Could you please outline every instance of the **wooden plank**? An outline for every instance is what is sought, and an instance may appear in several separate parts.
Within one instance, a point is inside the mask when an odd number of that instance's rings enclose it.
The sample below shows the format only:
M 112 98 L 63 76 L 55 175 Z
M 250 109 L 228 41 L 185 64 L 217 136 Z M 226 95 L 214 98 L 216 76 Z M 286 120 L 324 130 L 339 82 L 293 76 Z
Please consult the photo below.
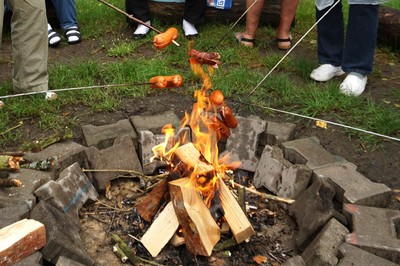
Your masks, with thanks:
M 35 220 L 31 219 L 24 219 L 10 225 L 0 229 L 0 265 L 9 265 L 14 263 L 32 254 L 46 245 L 46 233 L 45 228 L 43 224 Z
M 162 203 L 163 203 L 165 194 L 168 193 L 168 178 L 166 177 L 157 184 L 150 193 L 146 195 L 143 199 L 136 204 L 136 208 L 139 214 L 142 218 L 148 222 L 151 222 L 154 216 L 158 211 Z
M 214 247 L 220 239 L 220 231 L 219 227 L 214 220 L 209 210 L 203 201 L 199 193 L 189 182 L 189 178 L 182 178 L 171 182 L 169 184 L 170 193 L 176 215 L 181 226 L 185 240 L 187 249 L 194 255 L 210 256 Z
M 179 147 L 175 150 L 174 155 L 177 157 L 178 161 L 182 162 L 187 168 L 189 173 L 190 172 L 191 172 L 196 175 L 206 175 L 206 174 L 214 171 L 215 170 L 213 166 L 209 163 L 204 160 L 202 160 L 202 157 L 200 153 L 196 148 L 193 143 L 189 142 L 189 143 L 183 145 Z
M 227 186 L 225 184 L 221 178 L 218 178 L 218 184 L 220 191 L 219 196 L 221 201 L 222 207 L 225 213 L 224 217 L 228 223 L 231 230 L 237 242 L 240 243 L 251 237 L 255 233 L 253 228 L 251 224 L 245 214 Z
M 159 253 L 172 237 L 178 229 L 179 223 L 176 215 L 174 209 L 172 202 L 169 202 L 164 209 L 160 214 L 154 221 L 150 227 L 146 232 L 141 239 L 141 242 L 153 257 L 156 257 Z

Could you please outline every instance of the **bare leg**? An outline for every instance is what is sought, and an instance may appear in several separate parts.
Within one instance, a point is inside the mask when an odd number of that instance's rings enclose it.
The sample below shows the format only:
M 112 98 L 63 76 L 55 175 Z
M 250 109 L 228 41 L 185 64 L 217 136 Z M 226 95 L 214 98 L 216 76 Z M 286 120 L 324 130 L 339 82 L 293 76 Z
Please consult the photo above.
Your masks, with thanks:
M 276 32 L 276 38 L 279 39 L 288 39 L 290 35 L 290 27 L 295 17 L 297 11 L 298 3 L 299 5 L 299 0 L 281 0 L 280 21 L 279 25 Z M 289 49 L 291 44 L 289 40 L 285 42 L 278 42 L 278 47 L 281 49 Z
M 264 4 L 265 0 L 257 0 L 257 1 L 247 13 L 246 16 L 246 28 L 244 32 L 235 34 L 236 37 L 239 41 L 241 38 L 250 39 L 255 39 L 257 30 L 259 25 L 260 18 Z M 246 0 L 246 8 L 248 8 L 252 5 L 255 0 Z M 240 42 L 245 45 L 253 47 L 253 42 L 252 45 L 247 45 L 245 41 Z

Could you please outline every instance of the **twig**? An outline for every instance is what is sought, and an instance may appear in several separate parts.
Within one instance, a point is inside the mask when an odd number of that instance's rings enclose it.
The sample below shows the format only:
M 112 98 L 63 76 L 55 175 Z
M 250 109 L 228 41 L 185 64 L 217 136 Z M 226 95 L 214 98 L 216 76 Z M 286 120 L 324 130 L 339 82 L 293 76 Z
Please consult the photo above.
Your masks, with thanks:
M 121 261 L 125 263 L 128 259 L 128 258 L 124 252 L 123 252 L 119 246 L 119 244 L 115 244 L 113 247 L 113 251 L 121 260 Z
M 164 177 L 168 176 L 168 173 L 165 173 L 154 176 L 149 176 L 145 175 L 141 172 L 134 170 L 114 169 L 82 169 L 83 172 L 120 172 L 132 174 L 136 175 L 131 177 L 135 177 L 140 178 L 147 182 L 150 182 L 155 180 L 164 178 Z M 124 176 L 125 178 L 129 178 L 129 176 Z
M 104 206 L 115 211 L 120 212 L 128 212 L 133 210 L 134 208 L 127 209 L 125 210 L 113 207 L 109 205 L 98 200 L 97 199 L 95 204 L 99 204 Z
M 21 121 L 19 122 L 18 123 L 18 124 L 0 133 L 0 135 L 3 135 L 19 127 L 23 125 L 23 122 Z

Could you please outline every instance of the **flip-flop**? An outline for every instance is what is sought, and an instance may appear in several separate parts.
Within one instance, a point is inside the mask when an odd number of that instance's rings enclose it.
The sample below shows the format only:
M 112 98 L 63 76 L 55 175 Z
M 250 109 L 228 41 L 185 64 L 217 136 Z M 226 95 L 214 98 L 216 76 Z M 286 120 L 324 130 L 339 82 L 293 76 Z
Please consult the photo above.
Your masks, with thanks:
M 238 32 L 237 31 L 234 35 L 236 39 L 239 43 L 239 44 L 247 47 L 254 48 L 255 43 L 255 39 L 244 38 L 242 34 L 243 33 Z

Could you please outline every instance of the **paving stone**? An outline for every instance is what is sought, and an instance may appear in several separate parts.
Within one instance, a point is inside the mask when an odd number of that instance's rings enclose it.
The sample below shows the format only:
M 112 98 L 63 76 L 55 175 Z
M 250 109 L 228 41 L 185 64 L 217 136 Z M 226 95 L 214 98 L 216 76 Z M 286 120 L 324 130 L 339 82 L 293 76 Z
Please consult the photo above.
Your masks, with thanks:
M 33 193 L 36 189 L 45 183 L 51 180 L 51 173 L 46 171 L 42 171 L 27 169 L 22 169 L 11 173 L 9 178 L 14 178 L 18 179 L 22 182 L 23 186 L 21 187 L 16 187 L 4 188 L 0 189 L 0 201 L 2 206 L 9 206 L 18 203 L 27 205 L 31 209 L 35 206 L 37 201 L 36 197 Z
M 25 218 L 29 218 L 29 214 L 30 210 L 29 206 L 27 204 L 23 203 L 10 204 L 9 206 L 2 206 L 2 202 L 0 202 L 0 229 L 4 227 L 19 221 L 20 220 Z
M 63 256 L 61 256 L 60 258 L 59 256 L 58 262 L 57 260 L 56 266 L 83 266 L 85 265 L 80 263 L 76 261 L 75 261 Z
M 88 199 L 96 200 L 98 196 L 98 193 L 86 175 L 82 171 L 77 162 L 72 165 L 61 172 L 57 181 L 52 180 L 43 185 L 35 191 L 35 195 L 41 200 L 43 200 L 65 213 L 77 222 L 79 222 L 79 210 Z
M 350 204 L 344 204 L 344 213 L 349 220 L 351 220 L 352 228 L 352 233 L 346 236 L 346 243 L 354 245 L 364 250 L 391 261 L 400 265 L 400 210 L 387 209 Z
M 14 266 L 38 266 L 43 265 L 42 262 L 42 254 L 39 252 L 34 252 L 34 253 L 28 256 L 17 262 L 12 264 Z
M 332 154 L 322 147 L 318 138 L 314 137 L 304 138 L 286 142 L 283 142 L 281 145 L 284 153 L 284 157 L 292 163 L 295 164 L 305 164 L 313 170 L 323 165 L 346 161 L 345 159 L 339 156 Z
M 229 155 L 228 163 L 239 162 L 242 164 L 238 168 L 247 171 L 255 172 L 259 161 L 259 157 L 255 155 L 258 147 L 259 136 L 265 131 L 266 127 L 266 122 L 258 117 L 254 116 L 244 117 L 237 116 L 236 118 L 238 122 L 238 127 L 234 129 L 231 129 L 231 136 L 227 139 L 226 148 L 220 155 L 220 157 L 224 156 Z
M 353 167 L 346 163 L 338 163 L 336 164 L 329 165 L 314 170 L 314 175 L 320 177 L 326 178 L 335 189 L 336 193 L 335 198 L 342 203 L 350 203 L 362 205 L 384 207 L 389 204 L 392 192 L 390 188 L 383 184 L 373 182 L 355 170 Z
M 265 134 L 262 134 L 262 138 L 261 136 L 259 142 L 262 145 L 269 145 L 274 146 L 274 145 L 278 146 L 283 142 L 290 141 L 294 139 L 295 137 L 295 131 L 296 125 L 291 123 L 280 123 L 269 121 L 267 121 L 267 125 L 266 129 Z
M 340 246 L 344 241 L 346 234 L 348 234 L 348 229 L 335 219 L 333 217 L 323 228 L 321 231 L 303 252 L 302 256 L 307 265 L 312 266 L 318 266 L 325 265 L 323 266 L 335 265 L 339 262 L 336 256 Z
M 176 129 L 180 128 L 180 120 L 175 113 L 171 110 L 162 113 L 157 115 L 151 115 L 147 116 L 143 115 L 139 115 L 131 116 L 130 119 L 131 122 L 137 132 L 147 130 L 151 132 L 155 135 L 162 133 L 162 129 L 166 124 L 170 124 Z
M 64 256 L 87 265 L 94 265 L 94 262 L 83 246 L 79 233 L 80 228 L 76 223 L 65 214 L 44 201 L 40 201 L 31 212 L 31 219 L 34 219 L 44 224 L 46 229 L 47 244 L 41 250 L 44 259 L 51 263 L 56 264 L 60 256 Z
M 327 182 L 322 179 L 318 179 L 308 188 L 303 192 L 289 208 L 289 214 L 295 218 L 298 226 L 298 232 L 295 237 L 296 246 L 297 246 L 299 250 L 304 250 L 307 246 L 323 227 L 333 216 L 334 212 L 334 207 L 332 201 L 335 194 L 334 188 Z
M 399 264 L 397 264 L 372 254 L 357 247 L 343 242 L 339 249 L 338 256 L 340 260 L 337 266 L 365 266 L 369 265 L 380 266 L 395 266 Z
M 282 264 L 280 265 L 283 266 L 306 266 L 306 265 L 302 257 L 298 255 L 293 257 L 287 260 Z
M 129 135 L 124 135 L 119 137 L 114 141 L 114 145 L 108 148 L 99 151 L 96 147 L 89 147 L 87 151 L 87 156 L 89 160 L 90 166 L 93 169 L 108 169 L 113 170 L 117 169 L 124 170 L 132 170 L 142 172 L 142 167 L 135 149 L 133 141 Z M 99 191 L 104 191 L 107 184 L 109 184 L 111 180 L 120 176 L 124 172 L 116 172 L 111 171 L 109 172 L 93 172 L 92 174 L 94 179 L 93 181 L 95 188 Z
M 258 188 L 262 186 L 266 187 L 267 189 L 281 197 L 286 197 L 296 199 L 300 194 L 303 191 L 307 188 L 312 172 L 306 165 L 294 165 L 285 159 L 283 157 L 283 151 L 279 148 L 266 145 L 256 169 L 253 180 L 254 186 Z
M 87 159 L 86 156 L 85 151 L 87 148 L 79 144 L 72 141 L 65 141 L 56 143 L 37 153 L 27 153 L 24 155 L 24 159 L 30 162 L 34 162 L 47 159 L 52 157 L 57 156 L 58 158 L 57 162 L 51 170 L 51 175 L 54 180 L 58 178 L 58 174 L 63 170 L 78 161 L 79 165 L 84 165 L 84 161 Z
M 84 139 L 87 146 L 94 146 L 100 149 L 104 149 L 112 146 L 114 141 L 118 136 L 125 135 L 129 135 L 132 139 L 132 140 L 137 148 L 137 136 L 136 132 L 131 123 L 129 119 L 124 119 L 112 124 L 105 125 L 99 126 L 89 125 L 85 125 L 81 126 Z

